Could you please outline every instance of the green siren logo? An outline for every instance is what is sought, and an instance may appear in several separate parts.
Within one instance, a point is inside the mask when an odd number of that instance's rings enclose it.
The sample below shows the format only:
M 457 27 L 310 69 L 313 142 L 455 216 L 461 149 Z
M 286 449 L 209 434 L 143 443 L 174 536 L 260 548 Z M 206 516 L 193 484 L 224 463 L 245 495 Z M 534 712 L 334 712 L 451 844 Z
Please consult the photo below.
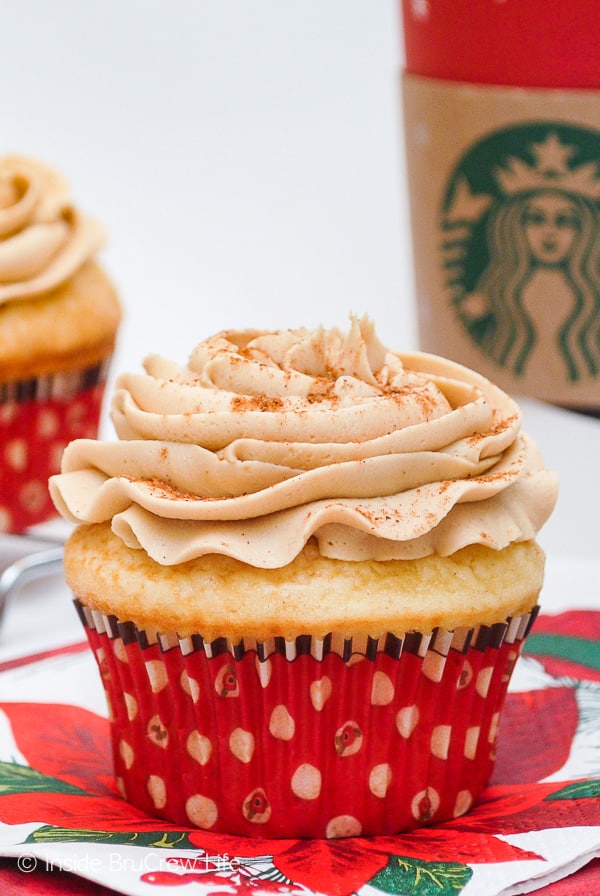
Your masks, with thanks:
M 467 151 L 449 179 L 442 212 L 444 270 L 451 300 L 470 337 L 490 359 L 516 377 L 577 383 L 600 373 L 600 133 L 570 125 L 534 123 L 517 126 L 494 132 Z

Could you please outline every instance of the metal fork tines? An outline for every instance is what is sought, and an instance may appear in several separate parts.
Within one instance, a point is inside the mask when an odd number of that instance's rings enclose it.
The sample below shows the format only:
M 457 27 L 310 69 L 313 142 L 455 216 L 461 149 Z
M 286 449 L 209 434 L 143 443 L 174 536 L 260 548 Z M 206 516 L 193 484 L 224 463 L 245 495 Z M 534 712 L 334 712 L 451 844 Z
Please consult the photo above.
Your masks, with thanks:
M 11 548 L 9 552 L 14 556 L 16 548 L 20 548 L 21 555 L 9 561 L 0 575 L 0 622 L 6 607 L 9 598 L 28 582 L 36 578 L 47 576 L 60 571 L 63 558 L 63 545 L 49 542 L 47 547 L 43 546 L 44 539 L 31 539 L 27 536 L 15 535 L 1 535 L 0 548 L 5 545 Z

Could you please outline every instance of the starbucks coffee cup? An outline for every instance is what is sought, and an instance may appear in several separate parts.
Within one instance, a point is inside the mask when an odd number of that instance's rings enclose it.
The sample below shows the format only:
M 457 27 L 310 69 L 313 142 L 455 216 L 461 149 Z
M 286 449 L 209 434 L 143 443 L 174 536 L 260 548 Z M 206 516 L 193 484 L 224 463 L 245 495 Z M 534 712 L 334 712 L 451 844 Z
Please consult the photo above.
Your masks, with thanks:
M 595 0 L 574 4 L 569 0 L 515 2 L 511 0 L 401 0 L 407 66 L 401 75 L 420 343 L 424 350 L 445 355 L 480 371 L 512 394 L 530 396 L 594 414 L 600 414 L 600 53 L 600 7 Z

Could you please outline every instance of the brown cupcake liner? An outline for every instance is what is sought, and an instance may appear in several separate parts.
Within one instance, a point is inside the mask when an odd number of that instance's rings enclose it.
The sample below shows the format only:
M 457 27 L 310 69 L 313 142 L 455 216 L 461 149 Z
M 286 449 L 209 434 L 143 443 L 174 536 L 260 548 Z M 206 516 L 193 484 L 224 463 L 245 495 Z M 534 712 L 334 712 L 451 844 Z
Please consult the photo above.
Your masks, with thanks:
M 80 369 L 53 372 L 40 376 L 29 377 L 0 383 L 0 404 L 53 400 L 64 400 L 72 398 L 89 389 L 106 381 L 111 359 L 110 357 L 96 364 Z

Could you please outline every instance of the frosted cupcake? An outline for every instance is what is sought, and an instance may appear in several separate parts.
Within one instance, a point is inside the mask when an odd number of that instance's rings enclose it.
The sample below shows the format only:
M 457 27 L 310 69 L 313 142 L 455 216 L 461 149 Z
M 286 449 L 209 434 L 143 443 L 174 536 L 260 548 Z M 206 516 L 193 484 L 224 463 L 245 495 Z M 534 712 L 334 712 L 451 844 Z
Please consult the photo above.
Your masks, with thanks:
M 101 226 L 74 208 L 63 178 L 40 162 L 11 155 L 0 160 L 0 531 L 19 531 L 56 515 L 47 490 L 48 475 L 58 472 L 64 446 L 73 438 L 97 436 L 104 385 L 121 313 L 114 287 L 94 259 L 105 238 Z
M 152 355 L 143 372 L 119 377 L 111 411 L 119 441 L 75 441 L 65 451 L 61 472 L 49 485 L 58 510 L 77 525 L 66 547 L 65 570 L 102 675 L 112 722 L 115 772 L 124 798 L 148 812 L 179 824 L 235 834 L 269 837 L 332 837 L 393 833 L 459 816 L 473 805 L 492 772 L 500 712 L 511 672 L 535 616 L 545 559 L 534 538 L 556 502 L 556 481 L 521 428 L 519 409 L 509 397 L 476 373 L 432 355 L 394 353 L 380 343 L 369 320 L 352 320 L 350 331 L 225 332 L 198 344 L 184 367 Z

